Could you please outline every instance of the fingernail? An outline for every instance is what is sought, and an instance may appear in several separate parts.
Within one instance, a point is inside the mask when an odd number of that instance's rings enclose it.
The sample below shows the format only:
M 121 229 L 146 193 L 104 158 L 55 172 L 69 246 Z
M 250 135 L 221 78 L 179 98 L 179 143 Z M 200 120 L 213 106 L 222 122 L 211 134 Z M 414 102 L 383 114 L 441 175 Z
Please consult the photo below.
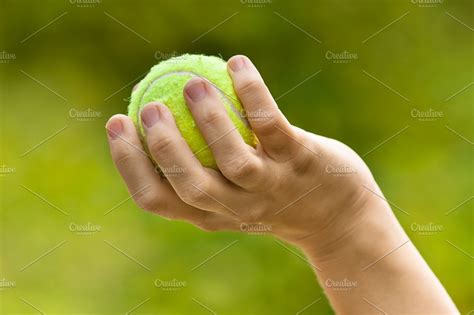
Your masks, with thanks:
M 106 126 L 107 132 L 109 136 L 113 141 L 123 133 L 123 125 L 120 119 L 110 119 Z
M 141 117 L 142 121 L 146 128 L 150 128 L 154 126 L 159 120 L 159 113 L 158 109 L 156 105 L 147 105 L 141 112 Z
M 245 65 L 245 61 L 243 57 L 239 56 L 232 59 L 229 64 L 230 67 L 233 72 L 237 72 L 241 70 L 244 66 Z
M 204 84 L 205 83 L 201 81 L 197 81 L 195 82 L 191 82 L 186 88 L 186 93 L 191 100 L 195 102 L 198 102 L 205 98 L 206 93 L 206 90 Z

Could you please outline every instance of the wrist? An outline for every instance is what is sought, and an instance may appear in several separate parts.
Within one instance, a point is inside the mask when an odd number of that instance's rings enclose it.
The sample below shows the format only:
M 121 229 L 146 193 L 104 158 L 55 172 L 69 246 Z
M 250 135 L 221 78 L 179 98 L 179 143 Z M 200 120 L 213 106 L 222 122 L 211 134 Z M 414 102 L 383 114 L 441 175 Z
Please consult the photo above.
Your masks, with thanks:
M 374 309 L 362 297 L 370 296 L 370 300 L 376 301 L 377 305 L 388 313 L 433 314 L 459 314 L 454 304 L 440 282 L 432 272 L 414 246 L 409 240 L 387 203 L 383 200 L 379 199 L 367 204 L 363 209 L 360 221 L 344 234 L 325 235 L 333 241 L 322 240 L 323 235 L 307 239 L 295 244 L 301 248 L 309 259 L 327 296 L 337 313 L 356 313 L 365 314 Z
M 291 242 L 301 249 L 309 258 L 315 262 L 323 264 L 344 257 L 348 254 L 364 257 L 360 262 L 362 264 L 371 259 L 377 259 L 379 253 L 392 245 L 394 246 L 408 238 L 400 226 L 390 207 L 387 202 L 374 195 L 357 205 L 357 209 L 343 209 L 349 214 L 338 220 L 334 220 L 305 237 L 292 241 Z

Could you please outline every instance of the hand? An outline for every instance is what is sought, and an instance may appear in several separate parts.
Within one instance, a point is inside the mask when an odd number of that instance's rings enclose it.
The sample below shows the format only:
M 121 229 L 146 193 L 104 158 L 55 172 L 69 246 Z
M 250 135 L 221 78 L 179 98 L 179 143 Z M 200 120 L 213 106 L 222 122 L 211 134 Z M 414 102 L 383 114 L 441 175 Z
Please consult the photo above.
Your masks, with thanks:
M 337 226 L 338 236 L 332 231 L 330 240 L 340 238 L 357 220 L 359 208 L 373 195 L 361 184 L 367 185 L 371 189 L 377 189 L 370 172 L 360 158 L 348 147 L 334 140 L 311 134 L 291 125 L 282 114 L 257 70 L 247 57 L 235 56 L 229 60 L 228 67 L 236 92 L 244 107 L 249 121 L 260 142 L 255 149 L 245 144 L 226 113 L 215 88 L 203 79 L 194 78 L 185 86 L 184 96 L 201 132 L 210 146 L 221 172 L 204 168 L 194 156 L 178 131 L 172 116 L 165 104 L 151 103 L 143 109 L 141 115 L 151 156 L 167 178 L 160 177 L 149 158 L 145 155 L 132 122 L 128 117 L 121 115 L 112 116 L 107 126 L 113 159 L 136 202 L 140 207 L 172 219 L 186 220 L 206 230 L 232 229 L 247 232 L 261 232 L 272 233 L 288 241 L 297 241 L 311 235 L 326 234 L 327 228 Z
M 227 229 L 253 233 L 270 233 L 301 248 L 309 258 L 322 284 L 348 279 L 358 285 L 351 291 L 337 291 L 326 285 L 324 289 L 336 312 L 347 314 L 393 313 L 398 314 L 456 314 L 457 310 L 444 289 L 431 271 L 401 228 L 367 167 L 355 152 L 340 142 L 306 132 L 290 124 L 280 111 L 258 72 L 247 57 L 235 56 L 229 60 L 228 66 L 235 90 L 244 107 L 251 126 L 260 141 L 256 149 L 246 145 L 229 119 L 214 87 L 199 78 L 192 78 L 183 92 L 192 115 L 214 155 L 220 171 L 204 168 L 192 153 L 176 127 L 173 117 L 165 104 L 153 103 L 144 107 L 141 116 L 145 129 L 150 156 L 143 150 L 134 125 L 127 116 L 120 115 L 112 116 L 107 125 L 110 147 L 114 161 L 135 201 L 140 207 L 168 218 L 187 221 L 204 229 L 212 231 Z M 165 177 L 157 173 L 151 159 L 157 163 Z

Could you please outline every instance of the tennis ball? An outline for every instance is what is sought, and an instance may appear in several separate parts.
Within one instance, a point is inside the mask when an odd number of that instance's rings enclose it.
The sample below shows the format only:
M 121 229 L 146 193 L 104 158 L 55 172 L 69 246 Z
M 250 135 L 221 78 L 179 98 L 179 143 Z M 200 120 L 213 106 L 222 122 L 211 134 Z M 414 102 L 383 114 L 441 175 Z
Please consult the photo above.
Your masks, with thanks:
M 136 90 L 132 92 L 130 103 L 128 109 L 128 114 L 134 122 L 143 143 L 146 149 L 145 133 L 140 116 L 141 109 L 148 103 L 157 101 L 167 106 L 173 115 L 179 130 L 193 153 L 205 167 L 218 169 L 213 155 L 196 124 L 186 104 L 183 94 L 183 90 L 188 81 L 194 77 L 200 77 L 208 81 L 218 90 L 222 103 L 226 110 L 228 115 L 245 142 L 249 145 L 255 147 L 257 140 L 247 121 L 241 104 L 233 88 L 232 81 L 227 71 L 226 62 L 220 58 L 211 56 L 185 54 L 163 61 L 152 67 L 148 74 L 140 81 Z

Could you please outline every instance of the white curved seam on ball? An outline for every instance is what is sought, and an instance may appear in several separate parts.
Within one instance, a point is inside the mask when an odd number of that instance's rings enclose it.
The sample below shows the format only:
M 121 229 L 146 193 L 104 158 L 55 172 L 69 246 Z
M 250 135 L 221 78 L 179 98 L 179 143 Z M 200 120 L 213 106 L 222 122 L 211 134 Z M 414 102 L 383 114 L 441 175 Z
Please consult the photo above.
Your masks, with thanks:
M 208 82 L 213 85 L 220 95 L 225 101 L 232 112 L 249 128 L 250 128 L 248 120 L 244 117 L 242 117 L 241 113 L 237 109 L 234 104 L 230 99 L 230 97 L 225 93 L 216 85 L 212 82 L 206 78 L 201 76 L 198 74 L 191 71 L 176 71 L 172 72 L 166 73 L 155 78 L 152 81 L 147 87 L 143 93 L 140 98 L 139 105 L 140 106 L 142 105 L 142 101 L 144 96 L 157 81 L 172 75 L 189 75 L 202 78 Z M 139 110 L 137 113 L 137 120 L 139 120 L 140 112 Z

